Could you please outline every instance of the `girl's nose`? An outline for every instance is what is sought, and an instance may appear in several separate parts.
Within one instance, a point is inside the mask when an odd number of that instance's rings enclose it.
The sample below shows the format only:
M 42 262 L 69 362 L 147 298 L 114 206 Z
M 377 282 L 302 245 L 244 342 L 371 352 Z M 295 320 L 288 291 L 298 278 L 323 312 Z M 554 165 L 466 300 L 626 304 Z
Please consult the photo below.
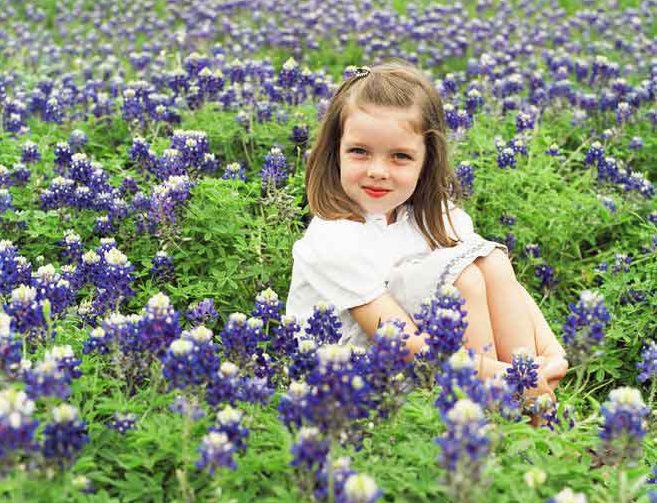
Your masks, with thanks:
M 367 176 L 374 178 L 388 178 L 389 173 L 387 168 L 384 163 L 380 162 L 372 162 L 369 166 L 367 172 Z

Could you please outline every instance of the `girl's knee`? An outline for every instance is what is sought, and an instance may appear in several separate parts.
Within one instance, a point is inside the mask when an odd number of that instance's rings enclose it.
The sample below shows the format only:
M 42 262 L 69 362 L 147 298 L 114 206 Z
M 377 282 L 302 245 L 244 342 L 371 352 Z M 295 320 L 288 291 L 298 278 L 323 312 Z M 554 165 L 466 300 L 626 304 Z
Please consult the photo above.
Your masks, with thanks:
M 488 256 L 477 258 L 474 263 L 482 272 L 486 282 L 492 281 L 507 280 L 511 279 L 516 280 L 515 273 L 510 260 L 507 254 L 499 248 L 495 248 Z
M 454 282 L 454 286 L 465 296 L 475 293 L 485 293 L 485 280 L 483 272 L 473 263 L 465 267 Z

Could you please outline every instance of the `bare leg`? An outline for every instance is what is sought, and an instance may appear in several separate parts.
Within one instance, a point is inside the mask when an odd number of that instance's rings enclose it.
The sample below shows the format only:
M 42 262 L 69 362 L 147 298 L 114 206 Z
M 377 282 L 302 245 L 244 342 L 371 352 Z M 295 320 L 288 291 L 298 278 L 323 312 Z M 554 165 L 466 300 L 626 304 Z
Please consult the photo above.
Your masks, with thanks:
M 498 360 L 497 354 L 487 301 L 486 286 L 484 277 L 480 269 L 473 264 L 469 264 L 461 273 L 453 284 L 460 292 L 466 301 L 464 307 L 467 312 L 466 320 L 468 324 L 465 333 L 466 345 L 477 353 Z
M 527 348 L 535 357 L 537 353 L 535 338 L 535 328 L 530 311 L 520 289 L 511 264 L 505 253 L 499 249 L 495 249 L 486 257 L 480 257 L 475 260 L 475 264 L 482 272 L 485 279 L 487 298 L 493 332 L 498 354 L 500 361 L 511 362 L 513 351 L 521 347 Z

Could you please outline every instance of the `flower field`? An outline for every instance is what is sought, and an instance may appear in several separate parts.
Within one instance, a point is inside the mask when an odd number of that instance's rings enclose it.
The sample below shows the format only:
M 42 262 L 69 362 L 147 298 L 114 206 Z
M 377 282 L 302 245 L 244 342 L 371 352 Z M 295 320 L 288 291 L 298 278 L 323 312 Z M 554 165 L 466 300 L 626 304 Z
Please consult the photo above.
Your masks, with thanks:
M 0 0 L 0 500 L 10 502 L 236 502 L 460 502 L 647 503 L 657 501 L 657 247 L 657 1 L 493 0 L 434 2 L 430 1 L 134 0 Z M 457 288 L 443 285 L 412 315 L 427 336 L 427 350 L 406 364 L 403 329 L 396 321 L 382 324 L 367 350 L 338 344 L 342 332 L 334 305 L 318 304 L 306 328 L 284 310 L 292 269 L 292 247 L 310 221 L 304 190 L 305 163 L 330 97 L 357 66 L 374 64 L 400 57 L 424 69 L 443 98 L 451 148 L 451 163 L 465 196 L 463 205 L 481 236 L 507 245 L 518 279 L 532 295 L 567 352 L 571 368 L 556 390 L 557 401 L 527 398 L 523 391 L 536 386 L 536 364 L 529 354 L 518 352 L 508 373 L 483 382 L 462 340 L 468 316 Z

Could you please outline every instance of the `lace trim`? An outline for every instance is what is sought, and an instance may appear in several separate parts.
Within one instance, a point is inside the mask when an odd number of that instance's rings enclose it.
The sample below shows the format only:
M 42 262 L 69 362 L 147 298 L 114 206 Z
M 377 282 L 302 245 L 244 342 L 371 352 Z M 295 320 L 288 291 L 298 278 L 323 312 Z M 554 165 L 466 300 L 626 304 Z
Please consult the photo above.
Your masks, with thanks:
M 508 254 L 508 248 L 503 244 L 490 241 L 478 237 L 474 240 L 467 240 L 463 243 L 467 244 L 472 241 L 478 241 L 473 247 L 467 247 L 467 253 L 453 258 L 446 266 L 438 280 L 437 286 L 447 283 L 452 284 L 456 278 L 468 264 L 478 257 L 482 256 L 486 256 L 493 250 L 498 247 L 502 249 Z

